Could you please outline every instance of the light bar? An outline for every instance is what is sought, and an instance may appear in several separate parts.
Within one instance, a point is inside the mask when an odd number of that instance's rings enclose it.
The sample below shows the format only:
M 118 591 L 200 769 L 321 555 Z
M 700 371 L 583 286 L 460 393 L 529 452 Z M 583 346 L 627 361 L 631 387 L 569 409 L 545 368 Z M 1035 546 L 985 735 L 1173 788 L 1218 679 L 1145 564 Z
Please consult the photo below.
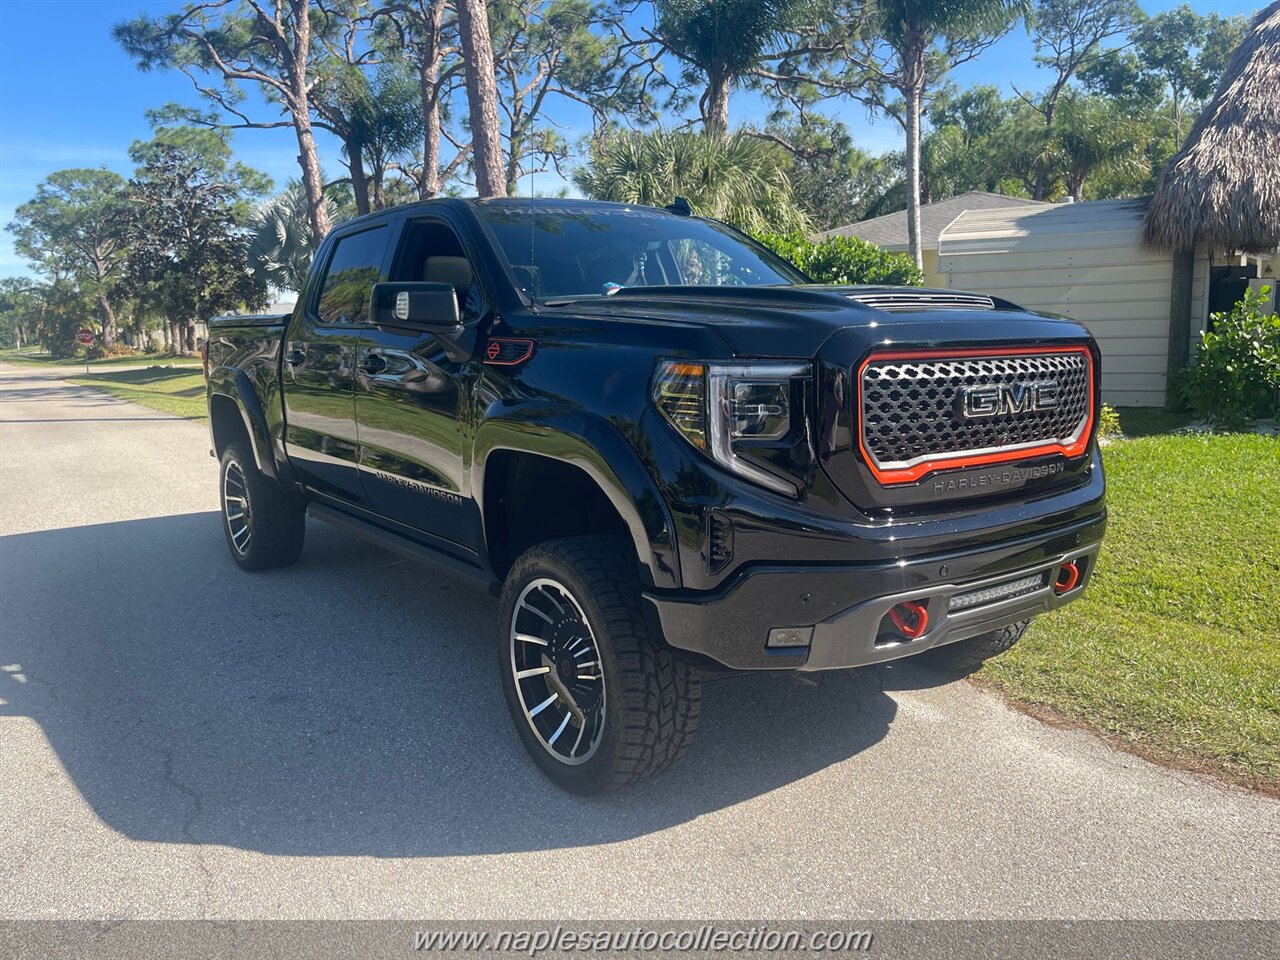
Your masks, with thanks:
M 1033 592 L 1043 587 L 1045 582 L 1043 572 L 1019 579 L 964 593 L 953 595 L 948 602 L 948 610 L 953 612 L 1007 599 Z

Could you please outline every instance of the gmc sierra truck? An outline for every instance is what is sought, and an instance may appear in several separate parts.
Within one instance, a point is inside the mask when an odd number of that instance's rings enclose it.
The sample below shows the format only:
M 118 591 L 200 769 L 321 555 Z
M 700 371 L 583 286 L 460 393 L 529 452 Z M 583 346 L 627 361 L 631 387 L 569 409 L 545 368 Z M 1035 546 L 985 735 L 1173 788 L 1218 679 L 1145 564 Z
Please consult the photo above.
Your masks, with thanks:
M 925 652 L 934 659 L 972 665 L 1013 645 L 1031 617 L 1078 598 L 1092 575 L 1105 523 L 1103 468 L 1095 440 L 1100 380 L 1098 346 L 1083 327 L 985 295 L 913 288 L 821 286 L 727 225 L 695 216 L 682 200 L 665 209 L 570 200 L 445 200 L 395 208 L 339 225 L 318 249 L 308 283 L 291 316 L 222 318 L 212 323 L 204 354 L 213 454 L 220 462 L 222 525 L 233 560 L 248 571 L 291 565 L 301 554 L 306 514 L 486 586 L 501 599 L 496 665 L 515 728 L 533 760 L 560 787 L 585 795 L 636 781 L 669 765 L 687 751 L 698 723 L 701 679 L 719 671 L 849 669 Z

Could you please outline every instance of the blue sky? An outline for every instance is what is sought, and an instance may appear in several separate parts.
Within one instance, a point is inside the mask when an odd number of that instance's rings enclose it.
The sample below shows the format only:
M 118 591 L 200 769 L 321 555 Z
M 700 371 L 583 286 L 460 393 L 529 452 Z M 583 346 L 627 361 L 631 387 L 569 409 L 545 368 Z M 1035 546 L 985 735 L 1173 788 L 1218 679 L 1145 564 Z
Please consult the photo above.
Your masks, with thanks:
M 126 152 L 131 142 L 150 136 L 144 111 L 168 102 L 199 103 L 186 76 L 170 71 L 141 73 L 110 38 L 111 25 L 142 13 L 159 14 L 179 8 L 179 0 L 0 0 L 0 227 L 11 221 L 16 206 L 32 196 L 37 184 L 51 171 L 64 168 L 105 166 L 128 176 L 132 171 Z M 1011 85 L 1033 90 L 1047 82 L 1032 62 L 1034 50 L 1024 31 L 1017 29 L 975 62 L 956 70 L 951 78 L 961 85 L 993 82 L 1008 92 Z M 241 130 L 234 140 L 238 160 L 270 174 L 279 186 L 298 173 L 295 142 L 290 130 Z M 875 153 L 901 148 L 901 131 L 892 121 L 872 121 L 860 105 L 846 104 L 830 109 L 850 126 L 860 147 Z M 1261 0 L 1190 0 L 1200 13 L 1249 14 L 1262 5 Z M 762 118 L 766 108 L 750 94 L 736 93 L 730 107 L 733 123 Z M 9 233 L 0 233 L 0 277 L 29 272 L 13 250 Z M 337 169 L 338 145 L 330 139 L 321 139 L 321 160 L 329 170 Z M 565 108 L 553 117 L 570 130 L 587 122 L 575 109 Z M 1141 0 L 1149 13 L 1177 5 L 1174 0 Z M 555 190 L 561 181 L 544 174 L 535 185 L 539 191 Z

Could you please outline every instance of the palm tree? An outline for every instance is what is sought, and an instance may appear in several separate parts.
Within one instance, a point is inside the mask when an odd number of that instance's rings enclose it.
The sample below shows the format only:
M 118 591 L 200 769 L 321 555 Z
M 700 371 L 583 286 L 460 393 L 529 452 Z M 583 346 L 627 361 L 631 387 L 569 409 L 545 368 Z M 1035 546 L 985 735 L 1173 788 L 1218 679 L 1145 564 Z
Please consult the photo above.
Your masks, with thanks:
M 659 131 L 621 135 L 596 150 L 589 167 L 575 171 L 573 181 L 586 196 L 596 199 L 659 206 L 670 203 L 677 195 L 687 198 L 697 213 L 723 220 L 749 233 L 773 231 L 782 232 L 806 229 L 808 221 L 795 205 L 784 162 L 775 148 L 755 138 L 739 134 L 726 138 L 694 132 Z
M 664 48 L 685 64 L 691 74 L 705 76 L 706 86 L 699 100 L 699 109 L 705 132 L 728 136 L 728 109 L 731 89 L 743 76 L 759 66 L 762 58 L 784 35 L 794 20 L 801 3 L 796 0 L 656 0 L 656 33 Z
M 1077 95 L 1065 99 L 1060 103 L 1054 122 L 1054 135 L 1050 150 L 1057 165 L 1062 171 L 1067 190 L 1076 202 L 1082 201 L 1085 181 L 1094 174 L 1106 170 L 1121 175 L 1139 174 L 1144 167 L 1143 152 L 1147 139 L 1143 125 L 1127 118 L 1111 104 L 1099 98 Z
M 904 128 L 906 141 L 906 179 L 908 243 L 917 267 L 922 264 L 920 233 L 920 165 L 921 119 L 926 93 L 946 69 L 973 58 L 1010 29 L 1018 17 L 1026 15 L 1030 8 L 1030 0 L 868 0 L 866 7 L 870 41 L 853 58 L 862 75 L 863 90 L 855 95 L 896 117 Z M 891 102 L 890 94 L 900 95 L 901 102 Z
M 294 181 L 283 191 L 268 199 L 251 214 L 248 258 L 251 270 L 260 275 L 269 287 L 284 291 L 301 292 L 306 282 L 312 257 L 317 246 L 310 228 L 308 197 L 301 184 Z M 338 213 L 332 200 L 326 197 L 324 214 L 328 220 L 335 223 L 344 218 Z

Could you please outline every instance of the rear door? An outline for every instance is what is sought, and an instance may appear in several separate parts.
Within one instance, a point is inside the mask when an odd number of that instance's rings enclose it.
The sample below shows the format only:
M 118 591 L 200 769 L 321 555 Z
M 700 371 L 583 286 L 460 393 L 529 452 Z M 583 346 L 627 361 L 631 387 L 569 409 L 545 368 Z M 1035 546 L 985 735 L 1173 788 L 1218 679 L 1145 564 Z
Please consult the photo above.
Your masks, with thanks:
M 358 472 L 359 448 L 355 417 L 355 397 L 357 353 L 362 335 L 367 331 L 371 287 L 385 275 L 392 225 L 383 223 L 339 235 L 319 251 L 325 262 L 293 317 L 285 338 L 282 371 L 286 417 L 285 446 L 289 459 L 306 484 L 318 492 L 358 505 L 367 502 Z
M 355 402 L 360 441 L 360 470 L 365 494 L 373 511 L 413 529 L 420 538 L 440 549 L 478 553 L 480 546 L 479 514 L 468 483 L 467 463 L 469 408 L 480 361 L 451 357 L 445 343 L 433 334 L 397 328 L 366 327 L 359 346 Z M 460 239 L 462 234 L 442 215 L 407 220 L 390 271 L 390 281 L 442 281 L 454 285 L 462 320 L 472 333 L 489 318 L 491 300 L 472 265 L 475 261 Z

